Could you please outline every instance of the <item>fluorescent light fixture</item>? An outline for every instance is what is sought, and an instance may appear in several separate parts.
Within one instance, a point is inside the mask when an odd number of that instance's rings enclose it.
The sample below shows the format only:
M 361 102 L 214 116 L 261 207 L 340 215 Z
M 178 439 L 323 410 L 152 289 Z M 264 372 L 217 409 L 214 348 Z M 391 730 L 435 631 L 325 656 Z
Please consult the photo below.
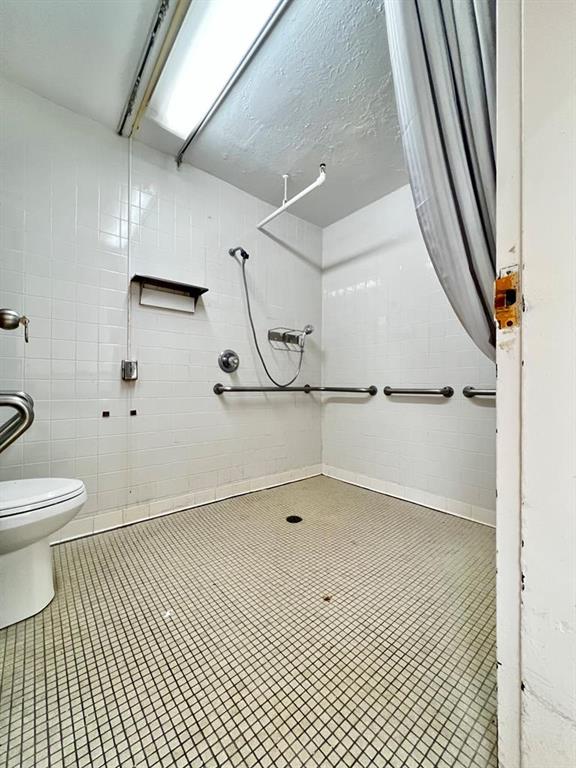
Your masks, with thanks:
M 193 0 L 149 104 L 148 116 L 171 133 L 184 139 L 200 125 L 240 64 L 280 4 L 283 0 Z

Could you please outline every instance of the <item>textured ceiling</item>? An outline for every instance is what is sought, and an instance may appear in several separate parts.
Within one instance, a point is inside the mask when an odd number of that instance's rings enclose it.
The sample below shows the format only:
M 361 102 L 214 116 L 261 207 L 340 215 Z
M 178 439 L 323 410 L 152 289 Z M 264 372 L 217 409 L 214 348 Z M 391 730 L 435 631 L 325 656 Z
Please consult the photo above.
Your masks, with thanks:
M 188 151 L 186 161 L 277 206 L 282 200 L 282 173 L 290 174 L 289 193 L 290 197 L 316 178 L 321 161 L 327 164 L 327 182 L 291 210 L 297 215 L 323 227 L 406 183 L 387 44 L 383 0 L 294 0 L 222 106 Z M 6 77 L 63 106 L 115 128 L 128 91 L 158 0 L 0 0 L 0 71 Z M 175 155 L 181 142 L 146 119 L 138 138 L 148 144 Z
M 289 197 L 317 178 L 319 162 L 327 163 L 327 182 L 291 210 L 297 215 L 323 227 L 407 183 L 404 166 L 391 73 L 382 0 L 295 0 L 223 104 L 187 153 L 186 161 L 278 206 L 282 199 L 282 173 L 290 174 Z M 181 141 L 175 141 L 148 120 L 142 129 L 142 140 L 175 153 Z
M 52 101 L 96 120 L 112 128 L 118 123 L 157 4 L 157 0 L 0 0 L 0 71 L 2 75 Z

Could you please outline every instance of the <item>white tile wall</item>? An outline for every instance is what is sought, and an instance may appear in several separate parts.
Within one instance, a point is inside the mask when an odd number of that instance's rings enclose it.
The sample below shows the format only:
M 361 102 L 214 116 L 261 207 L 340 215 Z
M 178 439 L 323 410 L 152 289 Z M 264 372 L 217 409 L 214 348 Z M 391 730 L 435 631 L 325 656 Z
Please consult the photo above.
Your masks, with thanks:
M 464 398 L 460 393 L 464 385 L 494 387 L 495 367 L 472 343 L 452 311 L 429 260 L 419 229 L 408 185 L 323 230 L 323 379 L 325 384 L 378 385 L 380 394 L 365 403 L 327 400 L 323 412 L 323 460 L 328 474 L 485 522 L 494 522 L 495 490 L 495 402 Z M 404 387 L 426 387 L 453 386 L 456 392 L 453 398 L 388 398 L 380 393 L 385 385 Z
M 102 127 L 6 82 L 0 82 L 1 117 L 0 130 L 0 303 L 29 315 L 31 342 L 25 346 L 22 333 L 0 332 L 0 388 L 27 390 L 36 401 L 36 422 L 23 438 L 0 456 L 0 479 L 46 476 L 77 476 L 86 482 L 90 499 L 69 532 L 79 534 L 166 511 L 319 471 L 321 459 L 320 405 L 310 397 L 214 396 L 214 382 L 265 383 L 250 339 L 237 264 L 227 254 L 228 247 L 241 244 L 250 252 L 249 275 L 257 326 L 263 339 L 266 328 L 282 324 L 300 327 L 310 321 L 318 329 L 307 348 L 303 376 L 312 382 L 320 379 L 321 307 L 321 230 L 288 214 L 277 224 L 275 240 L 257 232 L 255 225 L 272 207 L 200 171 L 187 167 L 177 171 L 174 160 L 134 142 L 131 223 L 131 272 L 145 272 L 209 287 L 194 315 L 138 306 L 136 291 L 132 291 L 132 353 L 140 362 L 140 380 L 134 385 L 119 380 L 126 341 L 128 216 L 128 143 Z M 218 351 L 233 347 L 242 357 L 239 372 L 228 378 L 217 366 Z M 269 354 L 272 368 L 284 376 L 296 362 L 284 353 Z
M 288 214 L 270 226 L 272 236 L 257 232 L 255 224 L 271 210 L 270 206 L 192 167 L 176 168 L 173 159 L 134 142 L 129 238 L 128 143 L 108 130 L 13 85 L 0 81 L 0 304 L 25 312 L 31 319 L 31 343 L 25 346 L 21 333 L 0 333 L 0 388 L 27 390 L 36 400 L 36 422 L 24 437 L 0 456 L 0 479 L 57 475 L 81 477 L 89 489 L 89 502 L 63 535 L 79 535 L 321 472 L 352 482 L 485 521 L 492 518 L 494 495 L 494 405 L 454 397 L 452 401 L 396 402 L 379 395 L 368 402 L 303 396 L 214 396 L 214 382 L 266 383 L 250 338 L 238 266 L 227 254 L 229 246 L 242 245 L 251 255 L 248 266 L 257 326 L 263 339 L 267 327 L 315 325 L 316 331 L 308 340 L 302 382 L 323 379 L 326 384 L 382 385 L 493 385 L 493 367 L 473 346 L 453 315 L 429 263 L 406 188 L 322 231 Z M 137 384 L 122 383 L 118 370 L 126 349 L 128 243 L 132 271 L 208 286 L 195 315 L 139 306 L 132 289 L 132 354 L 141 365 Z M 242 357 L 239 372 L 228 378 L 217 366 L 217 353 L 230 346 Z M 269 351 L 268 357 L 279 376 L 288 376 L 296 361 L 284 353 Z

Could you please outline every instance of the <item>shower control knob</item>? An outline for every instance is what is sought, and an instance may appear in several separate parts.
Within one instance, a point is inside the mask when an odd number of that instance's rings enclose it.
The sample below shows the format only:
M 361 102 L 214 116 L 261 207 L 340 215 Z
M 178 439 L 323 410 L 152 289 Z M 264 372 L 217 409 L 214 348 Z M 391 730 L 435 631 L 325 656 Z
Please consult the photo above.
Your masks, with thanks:
M 227 349 L 220 353 L 218 359 L 218 363 L 221 370 L 227 373 L 233 373 L 238 369 L 240 362 L 239 357 L 236 352 L 230 349 Z

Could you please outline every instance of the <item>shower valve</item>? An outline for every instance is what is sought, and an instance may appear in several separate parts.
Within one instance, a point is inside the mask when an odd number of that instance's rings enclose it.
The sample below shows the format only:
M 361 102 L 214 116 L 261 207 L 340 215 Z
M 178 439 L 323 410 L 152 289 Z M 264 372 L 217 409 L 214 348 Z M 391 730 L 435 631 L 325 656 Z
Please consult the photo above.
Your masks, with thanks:
M 233 373 L 238 369 L 240 362 L 238 354 L 232 350 L 226 349 L 218 356 L 218 363 L 222 371 L 229 373 Z

